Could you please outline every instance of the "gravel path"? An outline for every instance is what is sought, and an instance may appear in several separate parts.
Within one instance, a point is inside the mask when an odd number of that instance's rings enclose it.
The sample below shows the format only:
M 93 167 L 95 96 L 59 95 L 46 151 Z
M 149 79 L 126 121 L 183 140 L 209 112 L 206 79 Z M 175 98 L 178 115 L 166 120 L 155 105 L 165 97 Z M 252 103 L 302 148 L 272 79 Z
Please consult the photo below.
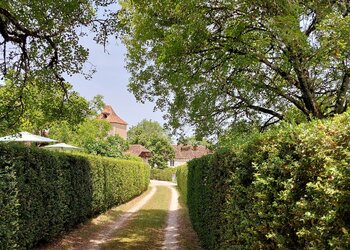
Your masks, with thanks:
M 194 234 L 188 218 L 184 214 L 184 208 L 179 203 L 179 194 L 176 188 L 176 184 L 169 182 L 152 180 L 150 184 L 150 191 L 119 207 L 113 208 L 110 212 L 121 210 L 120 215 L 115 216 L 114 220 L 107 220 L 98 226 L 94 225 L 94 220 L 101 221 L 108 216 L 109 211 L 106 215 L 101 215 L 89 222 L 83 224 L 79 227 L 60 239 L 50 244 L 39 248 L 41 250 L 63 249 L 86 250 L 105 249 L 105 245 L 113 238 L 113 234 L 119 231 L 123 232 L 132 220 L 137 220 L 139 210 L 143 211 L 143 207 L 147 206 L 151 199 L 164 199 L 164 196 L 156 197 L 157 191 L 159 186 L 165 186 L 171 190 L 170 194 L 171 196 L 169 205 L 167 218 L 165 224 L 164 232 L 164 237 L 160 243 L 155 249 L 166 249 L 173 250 L 185 248 L 188 249 L 200 249 L 197 237 Z
M 169 212 L 167 220 L 167 226 L 165 230 L 165 239 L 163 245 L 163 249 L 169 249 L 173 250 L 180 249 L 179 246 L 179 212 L 178 214 L 179 208 L 179 204 L 178 200 L 179 198 L 179 194 L 177 190 L 175 189 L 174 184 L 172 185 L 169 184 L 169 188 L 171 189 L 171 202 L 169 208 Z
M 151 187 L 152 189 L 144 198 L 122 215 L 121 214 L 120 218 L 106 228 L 101 231 L 96 238 L 92 239 L 89 240 L 90 244 L 86 248 L 87 250 L 91 250 L 100 249 L 100 247 L 99 246 L 107 242 L 110 237 L 111 234 L 122 227 L 125 223 L 132 219 L 135 214 L 150 200 L 155 193 L 156 191 L 156 186 L 152 183 L 151 182 Z

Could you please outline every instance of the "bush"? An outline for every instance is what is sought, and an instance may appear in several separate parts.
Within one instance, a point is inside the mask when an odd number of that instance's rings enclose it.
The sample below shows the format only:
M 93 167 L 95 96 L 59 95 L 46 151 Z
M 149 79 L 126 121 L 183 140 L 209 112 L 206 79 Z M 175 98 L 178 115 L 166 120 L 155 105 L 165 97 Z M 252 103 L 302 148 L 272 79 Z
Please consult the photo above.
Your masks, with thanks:
M 102 212 L 113 206 L 127 201 L 147 189 L 149 181 L 149 166 L 144 163 L 93 156 L 82 156 L 48 151 L 36 148 L 0 144 L 0 240 L 0 244 L 3 249 L 32 249 L 40 242 L 48 242 L 63 232 L 69 230 L 75 225 L 94 215 Z
M 246 143 L 236 146 L 232 149 L 221 149 L 213 155 L 193 160 L 188 163 L 188 192 L 187 196 L 190 215 L 193 225 L 199 236 L 205 249 L 350 249 L 350 185 L 350 115 L 346 113 L 329 120 L 320 120 L 297 126 L 287 125 L 267 132 L 263 134 L 254 134 L 247 138 Z M 178 176 L 180 189 L 185 186 L 184 181 Z
M 180 192 L 180 194 L 183 198 L 185 203 L 187 203 L 187 187 L 188 173 L 188 169 L 187 165 L 182 165 L 177 167 L 176 174 L 177 185 Z
M 165 181 L 171 181 L 173 180 L 173 176 L 176 172 L 177 168 L 170 168 L 160 169 L 154 168 L 152 169 L 151 170 L 151 179 Z

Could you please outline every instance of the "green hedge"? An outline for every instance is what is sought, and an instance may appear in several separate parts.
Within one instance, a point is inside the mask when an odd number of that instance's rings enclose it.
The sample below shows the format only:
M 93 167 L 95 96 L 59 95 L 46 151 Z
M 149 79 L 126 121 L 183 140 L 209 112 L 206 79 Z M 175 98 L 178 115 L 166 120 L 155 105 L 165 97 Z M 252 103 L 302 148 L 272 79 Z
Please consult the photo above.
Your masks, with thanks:
M 187 165 L 182 165 L 178 167 L 177 168 L 176 175 L 177 185 L 181 195 L 183 198 L 185 203 L 187 203 L 187 189 L 188 173 L 188 169 Z
M 191 219 L 205 249 L 350 249 L 350 114 L 344 114 L 329 120 L 323 120 L 297 126 L 285 125 L 281 128 L 272 130 L 263 134 L 255 134 L 248 138 L 245 144 L 237 146 L 233 149 L 221 149 L 213 155 L 193 160 L 188 163 L 188 190 L 187 201 Z M 185 181 L 178 177 L 180 189 L 185 188 Z
M 0 144 L 0 243 L 1 249 L 32 249 L 39 243 L 49 241 L 65 231 L 69 230 L 75 225 L 94 215 L 102 212 L 113 206 L 127 201 L 146 190 L 148 186 L 150 173 L 148 164 L 138 162 L 93 156 L 82 156 L 48 151 L 37 148 Z
M 171 181 L 173 180 L 173 176 L 176 172 L 177 168 L 171 168 L 159 169 L 153 168 L 155 169 L 151 169 L 151 179 L 165 181 Z

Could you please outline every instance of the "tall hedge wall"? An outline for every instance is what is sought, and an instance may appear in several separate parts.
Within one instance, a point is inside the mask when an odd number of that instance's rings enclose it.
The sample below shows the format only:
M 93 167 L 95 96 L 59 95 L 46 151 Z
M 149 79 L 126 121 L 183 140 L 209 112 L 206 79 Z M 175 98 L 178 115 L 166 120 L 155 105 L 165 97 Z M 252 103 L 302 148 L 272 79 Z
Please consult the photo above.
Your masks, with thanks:
M 173 179 L 173 175 L 176 174 L 177 168 L 171 168 L 159 169 L 153 168 L 155 169 L 151 169 L 151 179 L 165 181 L 172 181 Z
M 205 249 L 350 249 L 350 114 L 345 114 L 329 120 L 318 121 L 293 127 L 289 125 L 261 134 L 252 135 L 244 145 L 237 146 L 232 149 L 222 149 L 213 155 L 194 160 L 188 163 L 187 198 L 190 215 L 193 225 L 199 236 Z M 180 188 L 184 185 L 179 182 Z
M 181 195 L 186 203 L 187 203 L 187 189 L 188 173 L 188 169 L 187 165 L 182 165 L 178 167 L 177 166 L 176 177 L 177 185 Z
M 49 241 L 61 233 L 70 229 L 75 225 L 94 215 L 104 211 L 114 205 L 122 203 L 143 192 L 148 187 L 150 172 L 148 165 L 138 162 L 93 156 L 81 156 L 47 151 L 42 149 L 28 147 L 0 144 L 0 243 L 1 249 L 31 249 L 41 242 Z

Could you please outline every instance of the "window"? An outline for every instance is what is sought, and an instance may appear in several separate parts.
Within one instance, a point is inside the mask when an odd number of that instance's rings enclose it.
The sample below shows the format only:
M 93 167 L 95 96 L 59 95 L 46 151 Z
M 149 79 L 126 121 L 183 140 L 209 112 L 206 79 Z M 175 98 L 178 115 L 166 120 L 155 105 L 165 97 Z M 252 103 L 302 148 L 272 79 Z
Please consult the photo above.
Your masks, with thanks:
M 170 167 L 173 167 L 175 162 L 173 161 L 175 160 L 170 160 Z

